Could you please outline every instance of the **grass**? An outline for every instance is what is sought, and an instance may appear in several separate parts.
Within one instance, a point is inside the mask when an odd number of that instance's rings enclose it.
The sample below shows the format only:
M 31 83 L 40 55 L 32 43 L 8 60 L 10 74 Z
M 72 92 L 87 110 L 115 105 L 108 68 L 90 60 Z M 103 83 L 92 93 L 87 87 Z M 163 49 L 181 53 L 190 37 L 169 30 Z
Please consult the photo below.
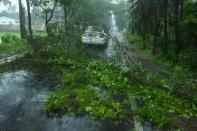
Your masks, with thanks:
M 1 35 L 2 43 L 0 43 L 0 55 L 6 55 L 19 53 L 24 51 L 28 49 L 29 47 L 29 46 L 25 41 L 20 39 L 18 34 L 16 33 L 10 33 L 12 34 L 8 33 L 3 35 L 1 32 L 0 36 L 1 34 L 2 36 Z
M 0 44 L 0 55 L 14 54 L 23 52 L 23 51 L 27 50 L 28 46 L 29 45 L 25 44 L 21 43 L 22 44 L 13 44 L 15 45 L 11 44 Z
M 0 38 L 5 35 L 8 34 L 17 36 L 19 38 L 20 37 L 20 33 L 18 32 L 0 32 Z
M 1 37 L 7 34 L 14 35 L 18 37 L 19 38 L 20 36 L 20 32 L 0 32 L 0 37 Z M 48 34 L 44 32 L 34 32 L 34 35 L 39 36 L 46 36 Z

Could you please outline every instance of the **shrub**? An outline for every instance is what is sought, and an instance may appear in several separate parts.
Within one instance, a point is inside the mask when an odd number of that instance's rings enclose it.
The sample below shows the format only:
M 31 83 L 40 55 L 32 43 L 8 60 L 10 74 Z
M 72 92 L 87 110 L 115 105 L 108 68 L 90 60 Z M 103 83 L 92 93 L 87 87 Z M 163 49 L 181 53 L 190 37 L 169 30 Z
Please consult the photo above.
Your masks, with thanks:
M 187 86 L 187 81 L 188 83 L 189 78 L 191 78 L 190 73 L 189 74 L 187 70 L 185 70 L 179 66 L 176 66 L 174 70 L 174 71 L 170 77 L 170 83 L 174 89 L 186 87 L 184 86 Z
M 191 70 L 192 70 L 192 71 L 195 76 L 197 76 L 197 63 L 196 59 L 197 57 L 197 49 L 196 49 L 193 47 L 189 47 L 186 49 L 181 51 L 179 59 L 179 63 L 182 67 L 187 68 Z
M 2 35 L 2 39 L 1 37 L 3 43 L 7 43 L 16 44 L 21 41 L 17 36 L 9 34 L 8 32 L 7 35 L 6 33 L 3 37 Z
M 28 46 L 29 47 L 27 43 L 23 40 L 19 39 L 16 35 L 7 34 L 3 36 L 2 37 L 2 44 L 0 44 L 0 55 L 3 54 L 13 54 L 22 52 L 26 50 L 27 50 Z
M 125 35 L 127 39 L 131 44 L 136 43 L 141 43 L 142 40 L 140 36 L 138 35 L 132 35 L 129 33 L 125 33 Z

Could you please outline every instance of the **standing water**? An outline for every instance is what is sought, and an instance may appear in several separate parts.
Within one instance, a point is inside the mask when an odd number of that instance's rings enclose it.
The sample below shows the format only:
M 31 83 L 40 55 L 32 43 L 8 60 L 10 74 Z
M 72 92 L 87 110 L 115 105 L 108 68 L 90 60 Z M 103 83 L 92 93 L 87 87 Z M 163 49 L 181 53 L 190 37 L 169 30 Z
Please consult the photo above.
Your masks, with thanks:
M 108 122 L 104 122 L 96 121 L 87 116 L 75 117 L 67 114 L 62 116 L 56 117 L 48 117 L 43 114 L 44 105 L 46 102 L 49 95 L 55 91 L 54 89 L 58 83 L 58 75 L 55 73 L 47 72 L 33 71 L 29 69 L 23 70 L 25 69 L 19 69 L 15 71 L 5 72 L 0 74 L 0 102 L 1 100 L 0 109 L 0 130 L 11 131 L 110 131 L 108 130 L 115 131 L 127 131 L 130 126 L 130 123 L 116 124 Z

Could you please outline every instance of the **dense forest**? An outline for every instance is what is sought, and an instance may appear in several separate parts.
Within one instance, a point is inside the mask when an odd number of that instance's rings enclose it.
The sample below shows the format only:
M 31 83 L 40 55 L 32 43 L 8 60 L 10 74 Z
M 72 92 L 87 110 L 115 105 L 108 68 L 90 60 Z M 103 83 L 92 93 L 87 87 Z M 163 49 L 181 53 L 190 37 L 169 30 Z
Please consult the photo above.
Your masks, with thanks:
M 0 7 L 5 6 L 9 8 L 0 12 L 0 126 L 0 130 L 20 131 L 27 130 L 34 131 L 38 130 L 43 131 L 62 131 L 66 130 L 73 131 L 133 131 L 175 130 L 193 131 L 197 131 L 197 18 L 197 1 L 193 0 L 17 0 L 17 5 L 14 5 L 14 0 L 0 0 Z
M 182 67 L 190 70 L 193 75 L 196 75 L 196 59 L 195 61 L 196 55 L 196 30 L 197 16 L 196 11 L 197 13 L 197 8 L 196 1 L 192 0 L 173 0 L 175 1 L 167 0 L 160 1 L 152 0 L 145 0 L 147 1 L 140 0 L 134 1 L 130 1 L 131 6 L 129 8 L 129 20 L 130 18 L 129 32 L 134 35 L 139 35 L 143 41 L 142 48 L 147 49 L 154 55 L 158 55 L 163 62 L 169 62 L 169 65 L 165 65 L 168 66 L 181 65 Z

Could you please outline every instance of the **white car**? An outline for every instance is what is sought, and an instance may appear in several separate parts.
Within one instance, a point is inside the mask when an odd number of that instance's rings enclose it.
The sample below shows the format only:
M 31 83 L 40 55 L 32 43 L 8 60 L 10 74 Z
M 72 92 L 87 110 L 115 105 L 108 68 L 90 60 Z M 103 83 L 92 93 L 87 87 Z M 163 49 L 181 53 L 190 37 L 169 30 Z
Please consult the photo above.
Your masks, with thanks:
M 86 30 L 85 31 L 85 32 L 82 36 L 82 41 L 84 44 L 93 45 L 106 45 L 107 41 L 107 34 L 103 32 L 105 31 L 100 32 L 96 31 L 95 31 L 93 26 L 88 26 Z

